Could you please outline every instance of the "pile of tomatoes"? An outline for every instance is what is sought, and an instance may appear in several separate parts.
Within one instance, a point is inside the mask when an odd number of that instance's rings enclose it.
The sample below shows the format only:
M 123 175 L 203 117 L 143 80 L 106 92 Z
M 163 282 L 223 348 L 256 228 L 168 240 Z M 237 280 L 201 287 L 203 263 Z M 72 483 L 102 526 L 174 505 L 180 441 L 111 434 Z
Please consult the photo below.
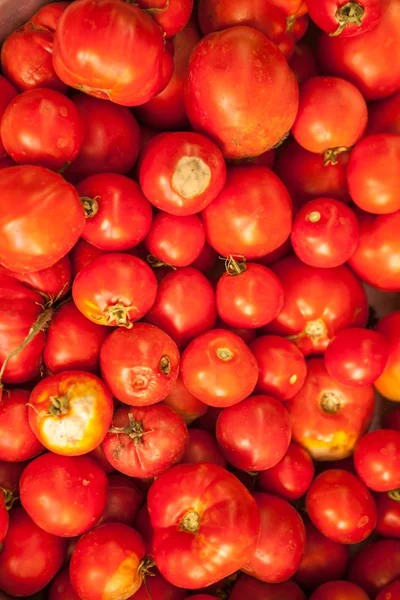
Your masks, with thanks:
M 0 108 L 0 600 L 25 597 L 35 600 L 306 600 L 400 600 L 400 407 L 400 316 L 400 0 L 80 0 L 47 4 L 4 41 L 1 51 Z

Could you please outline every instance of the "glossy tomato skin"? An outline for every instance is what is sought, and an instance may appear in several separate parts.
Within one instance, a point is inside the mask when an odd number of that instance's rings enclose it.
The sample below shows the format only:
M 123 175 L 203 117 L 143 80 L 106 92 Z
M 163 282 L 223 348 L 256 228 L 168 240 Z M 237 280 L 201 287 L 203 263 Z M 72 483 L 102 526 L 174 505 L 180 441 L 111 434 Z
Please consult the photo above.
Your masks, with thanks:
M 369 108 L 367 134 L 374 134 L 385 133 L 400 134 L 400 105 L 399 101 L 400 97 L 400 90 L 387 98 L 370 104 Z
M 112 473 L 107 476 L 108 484 L 108 493 L 106 505 L 98 524 L 105 522 L 119 522 L 128 525 L 132 525 L 139 510 L 143 503 L 144 499 L 143 493 L 132 478 L 123 475 L 119 473 Z
M 326 0 L 322 1 L 314 0 L 306 0 L 309 17 L 318 25 L 318 27 L 330 35 L 335 34 L 343 38 L 350 37 L 354 37 L 365 33 L 375 28 L 380 22 L 389 5 L 390 0 L 364 0 L 355 7 L 359 14 L 359 21 L 355 23 L 354 19 L 348 19 L 348 11 L 343 9 L 346 4 L 346 0 Z M 346 23 L 343 28 L 342 21 Z M 343 11 L 338 13 L 341 9 Z
M 70 581 L 69 573 L 69 569 L 65 568 L 64 570 L 60 571 L 54 579 L 49 590 L 49 600 L 80 600 L 79 597 L 74 590 L 72 585 Z
M 191 267 L 184 267 L 169 273 L 159 282 L 156 299 L 152 307 L 145 317 L 147 321 L 163 329 L 174 341 L 180 348 L 184 347 L 197 336 L 213 328 L 215 324 L 217 315 L 216 310 L 215 294 L 211 284 L 201 272 Z
M 149 594 L 152 600 L 185 600 L 187 597 L 187 591 L 174 586 L 166 580 L 163 576 L 158 573 L 153 573 L 153 575 L 146 580 L 146 585 L 142 585 L 140 589 L 128 600 L 149 600 Z
M 89 452 L 94 449 L 102 442 L 111 423 L 113 408 L 112 396 L 101 380 L 93 374 L 80 371 L 64 371 L 58 374 L 44 378 L 32 391 L 29 402 L 29 423 L 34 433 L 47 449 L 58 454 L 69 456 L 78 456 Z
M 376 532 L 381 536 L 387 538 L 400 538 L 400 504 L 397 499 L 396 490 L 393 495 L 390 493 L 381 493 L 375 494 L 375 499 L 377 510 L 377 517 Z
M 160 261 L 174 267 L 183 267 L 191 265 L 199 256 L 204 245 L 205 241 L 205 234 L 203 225 L 200 219 L 197 215 L 177 216 L 160 211 L 155 217 L 150 230 L 145 241 L 146 246 L 151 255 Z
M 375 600 L 387 600 L 389 597 L 389 600 L 398 600 L 400 597 L 400 581 L 398 580 L 391 583 L 386 586 L 381 590 Z
M 169 393 L 162 402 L 171 408 L 181 416 L 187 425 L 189 425 L 196 419 L 206 414 L 209 407 L 195 398 L 187 389 L 184 385 L 181 376 L 179 375 Z
M 4 113 L 4 112 L 11 101 L 16 97 L 18 92 L 12 84 L 2 75 L 0 75 L 0 89 L 1 93 L 0 108 L 0 122 L 2 118 Z M 0 136 L 0 158 L 3 158 L 7 156 L 7 154 Z
M 255 501 L 247 490 L 233 475 L 216 465 L 204 463 L 203 464 L 179 465 L 162 474 L 153 484 L 148 494 L 148 507 L 154 532 L 153 549 L 156 562 L 161 573 L 169 581 L 175 585 L 189 589 L 197 589 L 210 585 L 231 574 L 243 566 L 252 555 L 256 547 L 260 525 L 260 519 Z M 220 522 L 232 524 L 228 527 L 221 530 Z M 185 563 L 185 569 L 180 568 Z M 207 541 L 213 540 L 212 544 Z
M 152 212 L 150 204 L 143 195 L 138 184 L 121 174 L 100 173 L 82 180 L 77 187 L 78 195 L 94 200 L 94 214 L 89 216 L 86 220 L 82 235 L 83 239 L 96 247 L 109 252 L 122 252 L 132 248 L 144 240 L 150 229 L 152 218 Z
M 385 397 L 395 401 L 400 401 L 400 393 L 399 389 L 400 379 L 400 344 L 399 340 L 400 322 L 400 311 L 394 311 L 380 320 L 376 326 L 376 331 L 384 337 L 388 345 L 389 351 L 389 358 L 384 371 L 380 377 L 375 382 L 375 387 L 379 393 Z M 400 430 L 396 425 L 392 428 Z
M 3 391 L 0 401 L 0 459 L 13 462 L 25 461 L 34 457 L 41 453 L 44 449 L 42 445 L 33 432 L 29 424 L 27 403 L 29 402 L 29 392 L 22 389 L 12 389 Z
M 347 581 L 343 580 L 336 580 L 338 581 L 333 581 L 322 584 L 319 588 L 314 591 L 309 600 L 340 600 L 345 597 L 348 600 L 368 600 L 369 596 L 358 586 Z
M 306 504 L 307 512 L 312 521 L 322 534 L 336 542 L 344 544 L 353 544 L 363 541 L 371 534 L 375 527 L 377 518 L 376 506 L 371 494 L 365 485 L 353 474 L 339 469 L 330 469 L 318 475 L 311 485 L 306 496 Z
M 193 0 L 180 0 L 172 2 L 166 6 L 164 0 L 139 0 L 138 5 L 143 9 L 163 9 L 152 13 L 151 12 L 152 17 L 161 28 L 167 38 L 171 38 L 180 32 L 186 25 L 191 15 L 193 8 Z
M 400 579 L 400 540 L 385 539 L 373 542 L 364 547 L 355 555 L 350 564 L 348 575 L 349 580 L 362 588 L 372 599 L 385 586 L 395 580 Z
M 116 597 L 126 600 L 138 590 L 142 584 L 141 563 L 145 554 L 145 545 L 139 533 L 131 527 L 120 523 L 105 523 L 92 530 L 81 537 L 76 545 L 72 555 L 70 567 L 70 578 L 74 589 L 80 597 L 90 600 L 111 600 Z
M 45 532 L 34 523 L 22 507 L 14 507 L 10 514 L 9 529 L 3 543 L 2 551 L 0 555 L 0 588 L 6 593 L 19 596 L 28 596 L 42 590 L 56 574 L 62 564 L 66 547 L 65 540 Z
M 76 190 L 58 174 L 42 167 L 26 165 L 3 169 L 1 173 L 0 194 L 4 199 L 0 221 L 1 240 L 0 245 L 0 261 L 2 265 L 11 270 L 22 272 L 36 271 L 50 267 L 68 253 L 78 239 L 84 228 L 84 212 Z M 15 223 L 18 223 L 18 236 L 15 231 Z
M 146 406 L 157 403 L 166 397 L 170 391 L 178 375 L 180 358 L 178 349 L 175 343 L 164 331 L 152 325 L 143 323 L 136 323 L 130 330 L 120 329 L 113 332 L 104 343 L 101 350 L 100 361 L 102 377 L 109 387 L 111 391 L 120 401 L 133 406 Z
M 269 396 L 261 395 L 247 398 L 239 403 L 224 409 L 218 418 L 216 432 L 217 441 L 225 457 L 232 465 L 245 471 L 261 471 L 274 466 L 282 459 L 289 447 L 291 436 L 291 427 L 288 413 L 281 402 Z
M 311 49 L 307 44 L 303 42 L 295 45 L 294 52 L 289 62 L 289 65 L 294 74 L 298 84 L 300 86 L 306 81 L 311 78 L 319 75 L 319 71 L 315 55 Z
M 73 280 L 79 272 L 86 266 L 92 262 L 96 258 L 106 253 L 106 252 L 99 249 L 85 241 L 81 236 L 69 254 L 71 264 Z
M 249 260 L 262 257 L 280 246 L 289 237 L 292 220 L 292 207 L 290 197 L 285 187 L 276 175 L 265 166 L 249 166 L 229 167 L 226 186 L 217 197 L 202 213 L 202 217 L 208 241 L 221 256 L 234 255 L 242 255 Z
M 199 336 L 192 341 L 184 351 L 181 358 L 181 374 L 184 385 L 196 398 L 208 405 L 222 408 L 236 404 L 250 395 L 256 385 L 258 374 L 258 366 L 255 358 L 241 338 L 234 333 L 221 329 L 215 329 Z
M 188 117 L 194 129 L 208 135 L 219 144 L 226 158 L 244 158 L 261 154 L 279 142 L 290 129 L 294 121 L 298 105 L 298 86 L 293 74 L 277 47 L 264 36 L 260 31 L 246 26 L 236 26 L 206 36 L 197 45 L 191 56 L 185 92 L 185 100 Z
M 381 492 L 395 490 L 400 487 L 400 432 L 388 429 L 381 429 L 369 433 L 362 438 L 357 444 L 354 454 L 354 462 L 357 473 L 360 478 L 368 487 L 374 491 Z
M 192 428 L 188 430 L 189 438 L 188 445 L 181 461 L 181 463 L 213 463 L 225 468 L 227 463 L 219 447 L 214 435 L 203 429 Z
M 246 597 L 251 597 L 256 598 L 259 600 L 305 600 L 305 593 L 291 580 L 277 584 L 269 584 L 258 580 L 245 574 L 240 574 L 234 585 L 230 596 L 230 600 L 241 600 Z

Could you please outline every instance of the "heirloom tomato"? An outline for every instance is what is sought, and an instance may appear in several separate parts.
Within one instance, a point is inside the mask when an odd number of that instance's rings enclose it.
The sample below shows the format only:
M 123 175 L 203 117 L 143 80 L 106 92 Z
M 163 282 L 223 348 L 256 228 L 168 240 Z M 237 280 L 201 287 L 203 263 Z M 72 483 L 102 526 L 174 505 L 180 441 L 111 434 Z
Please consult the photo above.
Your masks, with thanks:
M 28 460 L 41 453 L 44 449 L 42 445 L 33 432 L 29 424 L 28 414 L 29 392 L 22 389 L 12 389 L 10 390 L 3 390 L 0 401 L 0 459 L 8 461 L 16 462 Z M 0 489 L 3 487 L 0 482 Z
M 385 368 L 381 376 L 374 383 L 376 389 L 381 395 L 391 400 L 400 401 L 400 311 L 394 311 L 381 319 L 375 327 L 376 331 L 383 336 L 387 343 L 389 348 L 389 358 Z M 394 429 L 400 430 L 397 426 Z

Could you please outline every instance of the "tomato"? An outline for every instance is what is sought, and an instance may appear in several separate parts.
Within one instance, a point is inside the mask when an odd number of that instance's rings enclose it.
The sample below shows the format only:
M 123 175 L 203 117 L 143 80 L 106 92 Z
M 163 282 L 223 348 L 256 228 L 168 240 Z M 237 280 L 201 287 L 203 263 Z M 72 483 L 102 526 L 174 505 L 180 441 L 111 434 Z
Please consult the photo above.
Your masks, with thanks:
M 189 441 L 185 452 L 180 462 L 183 463 L 211 463 L 216 464 L 222 467 L 226 467 L 226 461 L 216 441 L 215 436 L 209 432 L 202 429 L 191 428 L 188 432 L 189 434 Z
M 400 134 L 400 124 L 399 120 L 400 116 L 400 106 L 399 102 L 400 96 L 400 90 L 387 98 L 370 104 L 368 107 L 368 122 L 367 133 L 370 134 L 389 133 L 396 134 Z
M 157 479 L 149 490 L 148 507 L 154 532 L 153 549 L 156 564 L 162 575 L 172 584 L 189 589 L 198 589 L 216 582 L 231 574 L 243 566 L 251 557 L 256 547 L 260 525 L 260 519 L 255 501 L 245 487 L 231 474 L 219 466 L 212 464 L 188 464 L 175 466 Z M 230 523 L 227 527 L 220 525 Z
M 144 497 L 143 493 L 136 484 L 133 479 L 118 473 L 112 473 L 107 476 L 108 484 L 108 495 L 105 508 L 101 517 L 99 523 L 110 522 L 118 522 L 130 525 L 133 523 L 138 512 L 143 503 Z
M 319 75 L 319 71 L 315 55 L 309 46 L 305 43 L 295 44 L 293 55 L 289 62 L 289 66 L 293 72 L 299 86 L 306 82 L 309 79 Z
M 305 494 L 313 479 L 315 471 L 312 459 L 308 453 L 302 447 L 295 443 L 291 442 L 285 454 L 277 464 L 265 470 L 259 472 L 257 478 L 257 485 L 260 490 L 264 492 L 268 492 L 289 501 L 293 501 L 299 499 Z
M 143 478 L 149 478 L 156 477 L 176 463 L 182 458 L 188 442 L 188 431 L 182 418 L 169 407 L 161 404 L 151 406 L 137 407 L 121 407 L 116 410 L 113 417 L 112 426 L 105 438 L 103 445 L 106 457 L 112 466 L 119 471 L 132 477 Z
M 12 100 L 16 97 L 18 92 L 15 88 L 4 76 L 0 75 L 0 122 L 7 107 Z M 6 157 L 7 152 L 4 147 L 1 137 L 0 138 L 0 158 Z M 6 166 L 11 166 L 10 164 Z
M 344 385 L 355 387 L 361 387 L 374 383 L 383 372 L 388 359 L 388 346 L 383 336 L 372 330 L 357 328 L 349 328 L 340 331 L 325 351 L 325 365 L 328 372 L 333 379 Z
M 186 129 L 189 125 L 184 102 L 184 87 L 191 53 L 200 39 L 197 23 L 194 19 L 190 19 L 186 27 L 177 33 L 171 41 L 173 53 L 174 69 L 171 79 L 163 91 L 155 96 L 147 102 L 136 108 L 134 112 L 141 122 L 154 126 L 163 131 L 172 130 Z
M 398 600 L 400 597 L 400 579 L 391 583 L 386 586 L 381 590 L 375 600 Z
M 372 490 L 380 492 L 395 490 L 400 487 L 400 432 L 388 429 L 381 429 L 369 433 L 362 438 L 357 444 L 354 454 L 354 462 L 357 473 L 361 480 Z
M 217 422 L 216 433 L 218 443 L 226 459 L 234 466 L 245 471 L 259 471 L 271 468 L 282 459 L 289 447 L 291 436 L 291 430 L 289 416 L 282 403 L 269 396 L 262 395 L 258 396 L 252 396 L 233 406 L 225 408 L 220 415 Z
M 157 283 L 155 276 L 149 266 L 139 258 L 127 254 L 117 253 L 110 253 L 97 258 L 83 269 L 75 278 L 72 289 L 73 299 L 78 309 L 89 319 L 97 324 L 130 328 L 134 322 L 142 318 L 152 306 L 156 297 Z
M 203 225 L 199 217 L 195 215 L 181 216 L 176 216 L 163 212 L 159 212 L 154 219 L 149 233 L 145 241 L 147 249 L 155 260 L 156 265 L 160 262 L 176 267 L 184 267 L 190 265 L 198 258 L 205 243 L 205 234 Z
M 289 237 L 292 221 L 292 210 L 290 197 L 285 187 L 275 174 L 268 168 L 260 166 L 241 166 L 229 168 L 227 182 L 223 190 L 211 204 L 203 211 L 202 216 L 208 242 L 212 245 L 219 254 L 225 257 L 229 255 L 242 255 L 247 259 L 259 258 L 278 248 Z
M 22 472 L 26 465 L 26 463 L 22 462 L 7 462 L 0 459 L 0 487 L 8 493 L 10 493 L 14 495 L 18 495 L 19 486 L 19 482 Z
M 6 500 L 7 500 L 5 491 L 2 489 L 0 489 L 0 544 L 6 536 L 8 530 L 9 524 L 8 505 L 7 507 Z
M 293 16 L 299 17 L 307 13 L 307 8 L 305 0 L 269 0 L 270 3 L 279 8 L 285 13 L 288 17 Z
M 188 116 L 193 128 L 217 141 L 226 158 L 244 158 L 261 154 L 279 142 L 292 126 L 295 118 L 298 106 L 298 87 L 293 74 L 277 47 L 258 30 L 244 26 L 236 26 L 206 36 L 198 43 L 191 56 L 185 92 L 185 103 Z
M 350 582 L 342 580 L 326 582 L 316 589 L 310 597 L 310 600 L 340 600 L 344 598 L 347 600 L 368 600 L 369 596 L 358 586 L 355 585 Z
M 219 280 L 216 289 L 216 305 L 218 313 L 225 323 L 231 326 L 241 328 L 258 328 L 265 325 L 277 317 L 282 308 L 284 299 L 282 286 L 278 278 L 268 267 L 255 263 L 247 263 L 240 258 L 230 255 L 226 261 L 226 271 Z M 267 297 L 269 302 L 264 302 Z
M 375 503 L 371 494 L 365 485 L 354 475 L 344 470 L 336 469 L 330 469 L 318 475 L 309 488 L 306 497 L 306 509 L 311 520 L 322 534 L 334 541 L 343 544 L 352 544 L 361 542 L 371 534 L 375 527 L 377 519 L 377 515 Z
M 47 331 L 46 342 L 43 357 L 45 364 L 53 374 L 68 370 L 75 370 L 98 372 L 101 345 L 109 333 L 109 329 L 91 322 L 78 310 L 72 301 L 63 305 L 57 310 Z
M 203 274 L 191 267 L 185 267 L 169 273 L 160 281 L 155 302 L 146 316 L 146 320 L 162 329 L 169 334 L 179 347 L 184 347 L 197 336 L 213 328 L 216 320 L 215 294 L 211 284 Z
M 66 568 L 59 572 L 52 582 L 49 591 L 49 600 L 80 600 L 79 597 L 74 590 L 69 577 L 69 570 L 70 569 Z
M 391 400 L 400 401 L 400 340 L 399 336 L 400 324 L 400 311 L 395 311 L 380 320 L 376 326 L 376 331 L 383 336 L 387 343 L 389 348 L 389 359 L 381 376 L 374 383 L 375 387 L 380 394 Z M 397 426 L 392 429 L 398 429 Z
M 120 600 L 126 600 L 139 589 L 142 583 L 145 571 L 145 545 L 139 533 L 131 527 L 121 523 L 107 523 L 99 526 L 82 536 L 76 545 L 72 555 L 70 567 L 70 578 L 74 589 L 78 595 L 86 600 L 112 600 L 116 597 Z
M 387 539 L 373 542 L 368 545 L 363 547 L 355 556 L 351 562 L 347 579 L 363 588 L 370 597 L 375 597 L 378 592 L 385 586 L 395 580 L 400 579 L 400 541 Z
M 184 600 L 187 598 L 186 591 L 176 587 L 171 584 L 163 577 L 158 573 L 152 573 L 152 576 L 146 579 L 146 585 L 142 585 L 140 589 L 129 600 L 153 600 Z
M 209 407 L 195 398 L 186 388 L 183 383 L 180 375 L 179 375 L 169 393 L 162 402 L 171 408 L 181 416 L 187 425 L 189 425 L 196 419 L 206 414 Z
M 374 29 L 356 37 L 348 38 L 340 36 L 336 37 L 331 37 L 326 34 L 321 35 L 318 52 L 318 59 L 324 73 L 344 78 L 357 86 L 367 101 L 383 98 L 398 90 L 400 86 L 400 46 L 398 42 L 400 37 L 400 0 L 393 0 L 380 21 Z
M 45 269 L 34 272 L 23 273 L 11 271 L 0 266 L 0 272 L 10 276 L 24 283 L 29 287 L 38 292 L 47 300 L 51 303 L 67 294 L 71 281 L 71 263 L 68 256 L 64 256 L 52 266 Z
M 342 578 L 346 572 L 349 559 L 349 551 L 348 546 L 335 542 L 325 536 L 310 522 L 306 522 L 305 526 L 306 534 L 306 538 L 305 553 L 293 579 L 304 589 L 314 589 L 320 585 L 329 581 Z
M 305 600 L 305 595 L 297 585 L 292 581 L 288 581 L 277 584 L 270 584 L 262 582 L 254 578 L 244 574 L 241 574 L 236 581 L 234 585 L 230 596 L 230 600 L 241 600 L 247 597 L 257 598 L 257 600 Z
M 101 350 L 100 360 L 102 377 L 112 392 L 120 401 L 133 406 L 145 406 L 157 403 L 168 395 L 177 378 L 180 358 L 178 349 L 175 343 L 164 331 L 150 324 L 138 323 L 128 330 L 120 329 L 113 332 L 104 343 Z
M 43 445 L 50 451 L 67 456 L 78 456 L 89 452 L 97 447 L 103 440 L 111 423 L 113 407 L 111 394 L 101 380 L 93 374 L 80 371 L 64 371 L 58 374 L 44 378 L 32 391 L 29 402 L 29 422 L 33 431 Z
M 292 340 L 302 351 L 306 356 L 310 354 L 323 353 L 331 340 L 337 332 L 346 327 L 362 327 L 366 325 L 368 314 L 368 303 L 364 288 L 350 270 L 345 266 L 325 269 L 308 266 L 301 262 L 297 257 L 289 256 L 273 264 L 271 268 L 282 282 L 285 298 L 283 308 L 278 317 L 264 328 L 265 332 L 285 336 Z
M 29 424 L 27 403 L 29 402 L 29 392 L 22 389 L 12 389 L 3 392 L 0 402 L 0 459 L 14 462 L 28 460 L 41 453 L 44 449 L 40 442 L 33 433 Z
M 106 458 L 102 444 L 100 444 L 95 448 L 88 453 L 89 457 L 90 456 L 96 461 L 106 474 L 114 473 L 114 469 Z
M 333 0 L 306 0 L 309 17 L 318 25 L 318 27 L 332 36 L 340 35 L 342 38 L 357 36 L 373 29 L 379 24 L 390 3 L 390 0 L 365 0 L 359 1 Z
M 42 590 L 56 574 L 62 564 L 66 546 L 65 540 L 45 532 L 34 523 L 23 508 L 15 507 L 10 513 L 10 518 L 8 532 L 3 542 L 2 550 L 0 554 L 0 589 L 9 594 L 20 596 L 28 596 Z
M 79 238 L 78 242 L 74 246 L 69 255 L 71 262 L 72 275 L 74 279 L 78 273 L 86 266 L 92 262 L 96 258 L 106 253 L 106 252 L 99 249 L 85 241 L 83 238 Z
M 59 20 L 54 40 L 53 65 L 58 76 L 71 87 L 80 89 L 93 96 L 126 106 L 140 105 L 159 92 L 166 83 L 163 63 L 166 52 L 161 30 L 152 18 L 137 6 L 116 0 L 81 0 L 77 3 L 70 4 Z M 172 75 L 172 58 L 168 75 Z M 87 23 L 92 24 L 88 30 Z
M 76 190 L 59 175 L 42 167 L 25 165 L 3 169 L 1 173 L 0 195 L 3 199 L 0 221 L 0 263 L 7 268 L 19 272 L 36 271 L 50 267 L 67 254 L 76 242 L 83 230 L 85 220 L 84 211 Z
M 168 38 L 173 37 L 183 29 L 187 23 L 191 15 L 193 8 L 194 0 L 175 0 L 172 2 L 165 2 L 165 0 L 139 0 L 137 5 L 145 11 L 148 10 L 154 20 L 161 28 L 164 34 Z
M 386 493 L 381 493 L 375 494 L 375 499 L 377 510 L 377 518 L 376 531 L 380 536 L 388 538 L 400 538 L 400 504 L 398 500 L 398 494 L 397 489 Z
M 241 338 L 234 333 L 221 329 L 215 329 L 199 336 L 192 341 L 184 351 L 181 358 L 181 374 L 184 385 L 195 397 L 209 406 L 226 407 L 236 404 L 250 395 L 256 385 L 258 374 L 258 366 L 255 358 Z

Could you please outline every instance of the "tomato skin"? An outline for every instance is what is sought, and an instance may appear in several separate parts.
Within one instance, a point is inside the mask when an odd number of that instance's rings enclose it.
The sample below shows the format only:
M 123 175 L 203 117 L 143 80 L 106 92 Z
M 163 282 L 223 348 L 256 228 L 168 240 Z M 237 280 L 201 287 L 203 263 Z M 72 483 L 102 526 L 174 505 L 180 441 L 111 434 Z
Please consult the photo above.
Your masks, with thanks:
M 34 457 L 41 453 L 44 449 L 42 445 L 31 430 L 28 419 L 28 412 L 29 392 L 22 389 L 12 389 L 3 392 L 0 402 L 0 459 L 13 462 L 25 461 Z
M 375 597 L 378 592 L 385 586 L 391 582 L 400 578 L 400 540 L 394 540 L 386 539 L 373 542 L 364 547 L 355 555 L 350 564 L 347 578 L 352 582 L 361 587 L 371 597 Z
M 219 447 L 214 435 L 209 432 L 201 429 L 192 428 L 188 430 L 189 438 L 188 445 L 181 461 L 181 463 L 187 463 L 191 464 L 196 463 L 213 463 L 225 468 L 227 463 Z
M 184 385 L 195 397 L 209 406 L 220 407 L 224 408 L 236 404 L 251 394 L 256 384 L 258 375 L 258 366 L 255 358 L 241 338 L 234 333 L 221 329 L 215 329 L 199 336 L 192 341 L 184 351 L 181 357 L 181 374 Z
M 368 600 L 369 596 L 359 587 L 347 581 L 333 581 L 322 584 L 319 588 L 314 591 L 309 600 L 341 600 L 342 598 L 346 598 L 346 600 Z
M 290 197 L 285 187 L 276 175 L 268 167 L 256 166 L 229 167 L 227 181 L 223 190 L 217 197 L 202 213 L 202 217 L 208 241 L 221 256 L 236 255 L 242 255 L 249 260 L 262 257 L 280 246 L 289 237 L 292 223 L 292 209 Z
M 34 290 L 40 292 L 50 300 L 58 299 L 64 296 L 68 291 L 71 281 L 71 263 L 67 254 L 52 266 L 42 270 L 34 272 L 21 273 L 8 270 L 0 266 L 0 272 L 12 277 L 25 284 Z
M 358 25 L 350 20 L 342 30 L 340 16 L 337 16 L 337 11 L 346 4 L 346 0 L 311 0 L 306 1 L 309 16 L 318 26 L 322 30 L 331 35 L 337 33 L 341 38 L 354 37 L 363 34 L 375 28 L 380 22 L 389 5 L 390 0 L 364 0 L 359 4 L 363 11 Z
M 269 584 L 258 580 L 245 574 L 241 574 L 236 581 L 233 588 L 230 596 L 230 600 L 241 600 L 246 597 L 251 597 L 256 598 L 259 600 L 305 600 L 305 596 L 301 589 L 291 580 L 277 584 Z
M 144 501 L 144 497 L 143 493 L 138 487 L 132 478 L 123 475 L 119 473 L 112 473 L 107 476 L 108 484 L 108 495 L 106 505 L 102 515 L 98 523 L 111 522 L 119 522 L 130 526 L 134 521 L 137 514 Z
M 400 323 L 400 311 L 394 311 L 380 320 L 376 326 L 376 331 L 383 336 L 387 343 L 389 348 L 389 358 L 384 371 L 380 377 L 374 383 L 375 387 L 380 394 L 391 400 L 400 401 L 400 343 L 399 339 Z M 392 418 L 385 426 L 389 428 L 399 429 L 398 426 L 394 426 L 397 421 L 397 413 L 394 419 L 395 421 L 392 428 Z
M 400 105 L 399 101 L 400 97 L 400 90 L 387 98 L 370 104 L 368 108 L 368 122 L 367 135 L 385 133 L 400 134 Z
M 100 361 L 102 377 L 112 392 L 120 401 L 132 406 L 146 406 L 157 403 L 167 396 L 178 376 L 180 358 L 178 348 L 174 342 L 164 331 L 152 325 L 143 323 L 137 323 L 129 330 L 117 329 L 106 339 L 101 350 Z
M 16 495 L 18 494 L 19 488 L 19 482 L 22 472 L 26 465 L 26 462 L 10 462 L 0 459 L 0 487 Z
M 260 519 L 255 501 L 243 485 L 231 474 L 217 465 L 204 463 L 198 464 L 178 465 L 159 477 L 150 488 L 148 498 L 148 507 L 154 532 L 153 551 L 157 565 L 162 575 L 172 584 L 189 589 L 197 589 L 210 585 L 231 574 L 244 565 L 254 552 L 259 534 Z M 234 523 L 233 527 L 221 529 L 218 523 Z M 181 568 L 184 563 L 185 569 Z
M 167 406 L 168 406 L 180 415 L 188 426 L 196 419 L 206 414 L 209 407 L 195 398 L 186 388 L 183 383 L 180 373 L 169 393 L 162 402 Z
M 36 271 L 50 267 L 66 255 L 76 242 L 83 230 L 85 220 L 83 208 L 75 189 L 58 174 L 42 167 L 26 165 L 1 169 L 0 195 L 5 199 L 0 217 L 0 261 L 2 265 L 11 270 L 22 272 Z M 15 233 L 15 223 L 18 223 L 18 237 Z
M 56 574 L 62 564 L 66 546 L 65 540 L 45 532 L 34 523 L 22 507 L 14 507 L 10 513 L 10 517 L 8 533 L 3 541 L 3 546 L 0 555 L 0 588 L 6 593 L 19 596 L 28 596 L 42 590 Z
M 226 459 L 234 466 L 244 471 L 260 471 L 271 468 L 281 460 L 287 451 L 290 443 L 291 431 L 289 416 L 282 403 L 270 396 L 260 395 L 247 398 L 239 403 L 223 409 L 218 419 L 216 430 L 217 441 Z
M 96 258 L 106 253 L 106 252 L 99 249 L 92 245 L 87 242 L 81 237 L 77 242 L 70 252 L 69 257 L 70 257 L 72 273 L 73 279 L 75 279 L 76 275 L 86 266 L 92 262 Z
M 318 475 L 311 485 L 306 496 L 306 506 L 308 515 L 313 523 L 323 535 L 336 542 L 344 544 L 352 544 L 361 542 L 369 536 L 375 527 L 377 519 L 377 515 L 375 503 L 371 494 L 365 485 L 354 474 L 338 469 L 331 469 Z
M 377 510 L 377 517 L 376 532 L 381 536 L 387 538 L 400 538 L 400 503 L 395 498 L 397 497 L 392 498 L 389 493 L 375 493 L 375 499 Z
M 69 577 L 69 569 L 65 568 L 64 570 L 60 571 L 53 581 L 49 590 L 49 600 L 80 600 L 79 597 L 74 590 Z
M 394 490 L 400 487 L 400 432 L 388 429 L 381 429 L 366 434 L 357 444 L 354 454 L 354 464 L 358 475 L 363 482 L 373 491 L 382 492 Z
M 128 600 L 149 600 L 150 597 L 153 600 L 184 600 L 187 598 L 186 591 L 176 587 L 171 584 L 163 577 L 158 573 L 153 573 L 153 575 L 146 580 L 146 586 L 142 585 L 140 589 Z
M 36 436 L 47 449 L 57 454 L 68 456 L 77 456 L 85 454 L 96 448 L 103 440 L 111 423 L 113 408 L 112 396 L 101 380 L 93 374 L 80 371 L 64 371 L 58 374 L 44 378 L 32 391 L 29 402 L 29 423 Z
M 104 450 L 101 443 L 87 454 L 96 461 L 106 474 L 113 473 L 115 471 L 105 456 Z
M 397 580 L 391 583 L 386 586 L 381 590 L 375 600 L 388 600 L 398 600 L 400 597 L 400 581 Z
M 126 600 L 140 588 L 143 578 L 140 568 L 145 554 L 145 545 L 140 535 L 135 529 L 121 523 L 105 523 L 90 531 L 80 538 L 73 552 L 70 567 L 70 578 L 74 589 L 78 595 L 86 600 L 111 600 L 117 597 L 122 600 Z
M 161 28 L 167 38 L 171 38 L 180 32 L 186 25 L 191 15 L 193 8 L 194 0 L 180 0 L 169 3 L 166 9 L 152 14 L 152 18 Z M 153 8 L 164 9 L 165 7 L 165 0 L 139 0 L 138 5 L 144 10 Z
M 2 75 L 0 75 L 0 113 L 0 122 L 7 107 L 12 100 L 16 97 L 18 93 L 14 86 Z M 7 153 L 2 142 L 1 135 L 0 138 L 0 160 L 7 156 Z M 10 164 L 6 166 L 11 166 Z
M 9 525 L 9 517 L 7 508 L 5 502 L 5 498 L 3 490 L 0 490 L 0 543 L 3 541 L 7 533 Z
M 175 267 L 184 267 L 190 265 L 198 258 L 205 243 L 205 234 L 203 225 L 198 215 L 176 216 L 160 211 L 155 217 L 145 242 L 147 248 L 150 253 L 162 262 Z
M 197 45 L 191 56 L 185 91 L 185 101 L 187 114 L 193 128 L 209 136 L 219 144 L 226 158 L 244 158 L 261 154 L 279 142 L 293 124 L 298 106 L 298 86 L 293 74 L 277 47 L 264 36 L 260 31 L 246 26 L 236 26 L 206 36 Z M 225 58 L 221 64 L 221 56 Z
M 289 66 L 293 72 L 299 86 L 306 82 L 309 78 L 315 77 L 320 74 L 315 56 L 310 47 L 306 43 L 295 44 L 293 55 L 289 62 Z

